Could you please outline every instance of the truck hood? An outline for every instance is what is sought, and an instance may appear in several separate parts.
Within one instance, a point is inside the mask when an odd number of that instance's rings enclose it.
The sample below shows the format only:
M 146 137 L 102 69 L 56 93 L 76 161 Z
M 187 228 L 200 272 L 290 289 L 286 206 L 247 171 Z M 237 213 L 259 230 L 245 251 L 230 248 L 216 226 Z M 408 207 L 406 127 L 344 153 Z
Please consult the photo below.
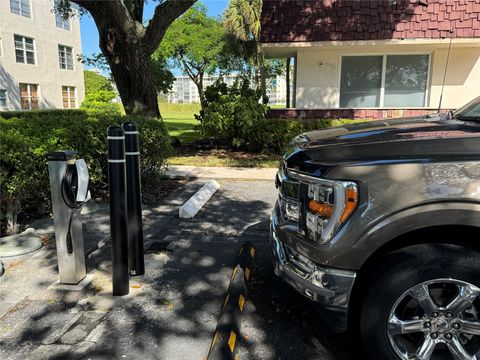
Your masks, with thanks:
M 284 155 L 284 162 L 288 168 L 314 175 L 324 167 L 329 167 L 342 164 L 408 162 L 453 161 L 472 160 L 480 158 L 480 123 L 471 121 L 462 121 L 455 119 L 448 119 L 444 116 L 439 115 L 432 117 L 424 117 L 374 121 L 309 132 L 300 135 L 291 142 Z

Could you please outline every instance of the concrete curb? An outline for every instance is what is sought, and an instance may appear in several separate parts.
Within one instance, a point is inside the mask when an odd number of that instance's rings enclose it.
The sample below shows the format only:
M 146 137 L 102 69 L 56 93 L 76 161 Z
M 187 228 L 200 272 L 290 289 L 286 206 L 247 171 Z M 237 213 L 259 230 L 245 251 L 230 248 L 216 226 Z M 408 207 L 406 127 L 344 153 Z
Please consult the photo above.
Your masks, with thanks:
M 241 341 L 241 325 L 244 307 L 248 299 L 248 284 L 252 276 L 253 266 L 253 261 L 255 254 L 255 249 L 251 242 L 245 242 L 241 248 L 239 254 L 238 264 L 234 267 L 230 283 L 223 305 L 222 312 L 218 321 L 217 325 L 206 360 L 238 359 L 238 352 L 236 344 Z
M 179 212 L 179 217 L 189 219 L 194 217 L 206 203 L 216 191 L 220 188 L 220 184 L 216 180 L 212 180 L 208 182 L 200 189 L 184 204 L 180 207 Z

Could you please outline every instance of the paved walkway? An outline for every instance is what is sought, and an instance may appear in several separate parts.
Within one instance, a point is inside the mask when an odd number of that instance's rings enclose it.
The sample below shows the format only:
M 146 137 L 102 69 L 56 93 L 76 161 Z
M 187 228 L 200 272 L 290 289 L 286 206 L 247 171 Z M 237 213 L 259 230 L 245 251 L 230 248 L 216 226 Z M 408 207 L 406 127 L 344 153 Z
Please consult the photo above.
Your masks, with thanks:
M 211 179 L 235 179 L 258 180 L 268 180 L 273 181 L 277 172 L 277 168 L 253 168 L 231 167 L 205 167 L 183 166 L 169 166 L 165 176 L 172 178 L 188 178 Z

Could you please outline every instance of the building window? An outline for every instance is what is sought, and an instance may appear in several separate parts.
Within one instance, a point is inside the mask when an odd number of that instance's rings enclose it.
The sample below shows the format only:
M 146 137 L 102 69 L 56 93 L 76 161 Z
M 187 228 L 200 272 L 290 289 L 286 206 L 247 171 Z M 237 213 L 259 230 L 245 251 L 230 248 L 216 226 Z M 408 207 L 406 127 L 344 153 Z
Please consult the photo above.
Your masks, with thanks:
M 16 63 L 30 64 L 35 65 L 35 52 L 34 39 L 18 35 L 14 35 L 15 50 L 16 56 Z
M 66 46 L 62 45 L 58 45 L 59 59 L 59 64 L 61 69 L 73 70 L 74 69 L 73 62 L 73 51 L 71 47 Z
M 367 107 L 425 107 L 427 100 L 427 87 L 430 59 L 430 55 L 386 55 L 382 56 L 342 56 L 341 71 L 340 98 L 340 107 L 344 108 Z
M 59 2 L 59 0 L 55 0 L 54 3 L 55 10 L 56 26 L 59 28 L 64 29 L 70 31 L 71 27 L 70 19 L 69 18 L 65 19 L 62 14 L 58 13 L 57 9 Z
M 25 110 L 29 110 L 38 109 L 39 107 L 38 85 L 34 84 L 30 84 L 20 83 L 20 95 L 21 109 Z
M 63 108 L 68 109 L 76 108 L 76 88 L 71 86 L 62 86 L 62 88 Z
M 0 89 L 0 109 L 6 109 L 7 103 L 7 91 L 4 89 Z
M 10 0 L 10 4 L 11 12 L 15 14 L 30 18 L 31 16 L 30 4 L 30 0 Z

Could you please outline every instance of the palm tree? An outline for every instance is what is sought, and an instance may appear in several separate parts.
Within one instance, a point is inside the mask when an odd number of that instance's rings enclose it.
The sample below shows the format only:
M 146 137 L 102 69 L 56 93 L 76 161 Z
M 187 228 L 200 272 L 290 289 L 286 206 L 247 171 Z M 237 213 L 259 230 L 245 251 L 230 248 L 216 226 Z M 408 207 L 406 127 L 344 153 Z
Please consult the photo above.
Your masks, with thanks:
M 264 102 L 267 100 L 266 91 L 266 81 L 265 58 L 260 40 L 262 0 L 231 0 L 225 14 L 224 25 L 228 33 L 232 35 L 237 41 L 240 48 L 240 52 L 245 59 L 252 62 L 256 70 L 256 78 L 257 84 L 260 84 L 260 88 Z

